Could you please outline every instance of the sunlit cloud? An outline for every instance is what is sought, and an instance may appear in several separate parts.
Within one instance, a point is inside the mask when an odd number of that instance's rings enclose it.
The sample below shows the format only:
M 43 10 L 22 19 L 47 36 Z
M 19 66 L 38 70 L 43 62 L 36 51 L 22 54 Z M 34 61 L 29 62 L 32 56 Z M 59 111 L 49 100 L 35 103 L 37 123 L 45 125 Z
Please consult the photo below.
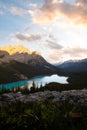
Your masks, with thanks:
M 49 58 L 53 61 L 51 62 L 55 62 L 56 60 L 56 62 L 61 60 L 62 59 L 63 60 L 61 56 L 62 52 L 60 50 L 54 49 L 54 51 L 53 49 L 49 55 Z
M 39 51 L 48 62 L 50 61 L 54 62 L 67 60 L 70 59 L 77 59 L 86 58 L 87 56 L 87 35 L 86 37 L 87 31 L 87 0 L 36 0 L 29 0 L 25 1 L 23 0 L 19 1 L 15 0 L 15 2 L 3 2 L 3 0 L 1 0 L 0 7 L 0 36 L 0 42 L 1 46 L 12 44 L 10 45 L 21 45 L 21 44 L 33 50 Z M 19 17 L 22 16 L 24 17 Z
M 72 48 L 68 47 L 70 48 L 64 48 L 60 50 L 54 49 L 52 50 L 49 56 L 49 58 L 53 59 L 53 61 L 65 61 L 67 58 L 67 60 L 74 59 L 74 60 L 77 59 L 77 60 L 83 58 L 83 57 L 86 58 L 87 54 L 87 49 L 78 47 L 70 47 Z
M 87 49 L 78 47 L 74 47 L 72 48 L 68 48 L 64 50 L 64 52 L 67 56 L 67 54 L 71 56 L 72 57 L 80 57 L 85 55 L 86 57 L 87 53 Z
M 38 6 L 38 7 L 34 9 L 36 10 L 30 10 L 29 12 L 32 17 L 34 23 L 41 24 L 49 24 L 51 22 L 55 21 L 57 19 L 64 18 L 62 19 L 67 19 L 74 22 L 75 23 L 83 24 L 87 24 L 87 1 L 85 0 L 76 0 L 75 3 L 71 4 L 67 2 L 64 0 L 44 0 L 44 4 L 42 6 Z
M 28 13 L 27 10 L 21 8 L 15 7 L 14 6 L 10 8 L 10 12 L 14 15 L 17 15 L 22 16 Z

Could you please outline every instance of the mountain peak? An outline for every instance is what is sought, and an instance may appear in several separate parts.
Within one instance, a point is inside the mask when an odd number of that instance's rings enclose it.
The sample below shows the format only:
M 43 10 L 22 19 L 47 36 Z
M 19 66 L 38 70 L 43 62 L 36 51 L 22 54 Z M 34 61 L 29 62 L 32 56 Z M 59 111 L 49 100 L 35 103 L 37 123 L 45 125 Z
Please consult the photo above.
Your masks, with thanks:
M 35 51 L 32 52 L 27 48 L 21 45 L 15 46 L 10 45 L 8 46 L 7 46 L 0 48 L 0 55 L 1 59 L 0 57 L 0 63 L 7 62 L 11 62 L 9 61 L 13 60 L 23 63 L 28 64 L 28 62 L 30 62 L 32 63 L 30 64 L 35 63 L 36 66 L 37 63 L 41 63 L 44 62 L 44 59 L 39 52 Z M 6 52 L 8 53 L 5 53 Z
M 5 47 L 0 48 L 1 52 L 3 50 L 7 52 L 11 55 L 12 55 L 16 53 L 24 53 L 31 54 L 31 51 L 27 48 L 21 45 L 13 46 L 14 45 L 10 45 Z
M 37 55 L 41 56 L 42 55 L 38 52 L 37 51 L 33 51 L 32 54 L 33 55 Z

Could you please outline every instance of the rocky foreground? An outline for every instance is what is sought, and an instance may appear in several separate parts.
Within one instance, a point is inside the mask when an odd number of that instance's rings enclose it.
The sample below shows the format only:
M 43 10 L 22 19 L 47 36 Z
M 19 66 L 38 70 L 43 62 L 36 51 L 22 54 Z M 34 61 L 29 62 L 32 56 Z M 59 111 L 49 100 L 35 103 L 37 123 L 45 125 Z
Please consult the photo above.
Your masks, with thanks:
M 18 101 L 25 102 L 23 103 L 30 102 L 36 102 L 44 100 L 49 100 L 53 102 L 67 102 L 71 104 L 77 103 L 78 105 L 78 103 L 83 104 L 87 104 L 87 89 L 84 89 L 80 90 L 72 90 L 59 92 L 55 91 L 50 91 L 38 92 L 30 94 L 27 94 L 27 95 L 20 93 L 22 92 L 12 93 L 7 93 L 0 95 L 0 106 L 2 106 L 8 104 L 12 102 L 16 102 L 15 103 Z

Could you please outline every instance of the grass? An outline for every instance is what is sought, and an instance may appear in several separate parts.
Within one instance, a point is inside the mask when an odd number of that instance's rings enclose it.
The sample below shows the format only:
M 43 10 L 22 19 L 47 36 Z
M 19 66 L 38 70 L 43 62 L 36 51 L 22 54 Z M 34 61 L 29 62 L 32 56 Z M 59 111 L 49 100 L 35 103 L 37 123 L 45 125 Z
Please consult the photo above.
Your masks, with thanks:
M 0 130 L 18 130 L 22 129 L 27 130 L 65 130 L 66 127 L 66 130 L 86 130 L 87 128 L 86 123 L 87 125 L 87 105 L 82 105 L 76 104 L 78 105 L 72 104 L 72 105 L 67 103 L 63 104 L 61 102 L 61 104 L 49 102 L 48 100 L 44 100 L 36 103 L 31 102 L 29 103 L 25 103 L 19 102 L 8 104 L 8 106 L 4 107 L 0 107 Z M 78 110 L 81 114 L 82 112 L 82 117 L 80 117 L 74 118 L 70 117 L 69 113 L 72 112 L 77 112 Z

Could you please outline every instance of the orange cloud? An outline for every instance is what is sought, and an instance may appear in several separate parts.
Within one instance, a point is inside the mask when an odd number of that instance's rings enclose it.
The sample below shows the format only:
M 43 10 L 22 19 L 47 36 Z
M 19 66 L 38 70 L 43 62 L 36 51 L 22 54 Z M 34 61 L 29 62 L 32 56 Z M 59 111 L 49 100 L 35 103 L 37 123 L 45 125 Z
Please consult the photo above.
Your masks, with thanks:
M 41 6 L 36 7 L 38 8 L 34 8 L 36 9 L 28 12 L 30 13 L 32 17 L 34 22 L 38 24 L 48 24 L 53 21 L 57 19 L 63 17 L 61 18 L 66 18 L 76 23 L 78 23 L 87 24 L 87 0 L 76 0 L 74 4 L 71 4 L 67 2 L 64 0 L 44 0 L 44 4 Z

